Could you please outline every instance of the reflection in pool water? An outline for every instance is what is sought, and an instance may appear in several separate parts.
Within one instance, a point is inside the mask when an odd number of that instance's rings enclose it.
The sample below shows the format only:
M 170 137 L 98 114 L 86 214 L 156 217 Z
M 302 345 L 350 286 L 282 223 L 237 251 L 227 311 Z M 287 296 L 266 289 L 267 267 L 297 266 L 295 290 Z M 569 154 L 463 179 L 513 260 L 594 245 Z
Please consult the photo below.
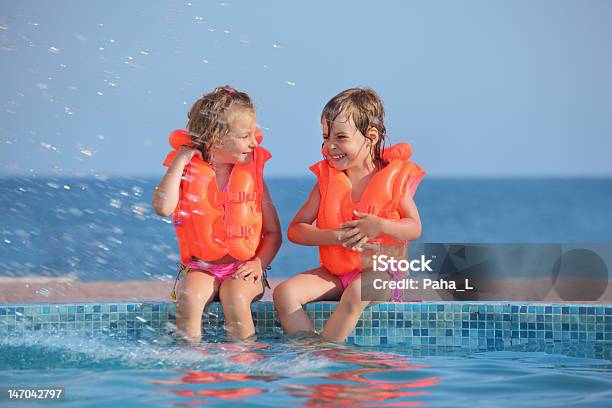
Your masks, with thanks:
M 172 338 L 164 336 L 135 340 L 77 335 L 44 335 L 40 333 L 28 333 L 24 336 L 6 337 L 0 340 L 0 382 L 5 385 L 36 386 L 49 385 L 66 387 L 66 405 L 107 406 L 115 402 L 125 406 L 188 406 L 228 404 L 250 406 L 294 405 L 317 406 L 440 406 L 477 404 L 487 406 L 547 406 L 567 400 L 591 406 L 609 406 L 612 399 L 612 345 L 588 343 L 531 343 L 504 349 L 479 350 L 456 347 L 359 347 L 320 342 L 317 338 L 287 338 L 269 337 L 250 342 L 228 343 L 222 341 L 191 346 L 177 344 Z

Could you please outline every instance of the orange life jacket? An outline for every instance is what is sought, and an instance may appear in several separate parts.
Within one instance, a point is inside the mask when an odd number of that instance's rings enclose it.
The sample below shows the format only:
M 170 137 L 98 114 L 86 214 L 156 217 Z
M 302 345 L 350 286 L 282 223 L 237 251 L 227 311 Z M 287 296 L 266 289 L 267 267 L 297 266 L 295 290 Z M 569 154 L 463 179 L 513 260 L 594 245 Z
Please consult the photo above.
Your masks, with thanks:
M 353 203 L 351 196 L 352 187 L 349 180 L 344 172 L 330 167 L 327 161 L 323 160 L 309 168 L 317 175 L 320 195 L 320 204 L 317 219 L 317 227 L 324 229 L 337 229 L 345 222 L 359 218 L 354 215 L 353 211 L 376 215 L 383 218 L 397 220 L 401 218 L 398 210 L 400 201 L 408 189 L 412 197 L 426 172 L 420 166 L 408 160 L 413 152 L 410 145 L 406 143 L 401 143 L 383 150 L 383 160 L 389 163 L 374 175 L 368 183 L 359 202 Z M 338 245 L 319 247 L 321 265 L 328 269 L 333 275 L 344 275 L 356 269 L 362 270 L 361 254 Z M 367 242 L 385 244 L 403 242 L 387 235 L 382 234 Z
M 203 261 L 215 261 L 228 254 L 238 260 L 248 260 L 254 256 L 261 239 L 263 222 L 261 204 L 263 193 L 263 166 L 272 155 L 265 149 L 257 145 L 253 150 L 251 160 L 246 164 L 234 165 L 225 192 L 219 192 L 217 186 L 215 172 L 210 164 L 204 161 L 199 156 L 194 156 L 185 168 L 181 182 L 179 202 L 173 214 L 173 221 L 177 235 L 181 258 L 184 263 L 191 261 L 193 256 Z M 174 150 L 165 158 L 164 165 L 169 166 L 181 145 L 191 145 L 191 139 L 185 130 L 176 130 L 170 134 L 170 143 Z M 259 144 L 263 136 L 257 128 L 256 138 Z

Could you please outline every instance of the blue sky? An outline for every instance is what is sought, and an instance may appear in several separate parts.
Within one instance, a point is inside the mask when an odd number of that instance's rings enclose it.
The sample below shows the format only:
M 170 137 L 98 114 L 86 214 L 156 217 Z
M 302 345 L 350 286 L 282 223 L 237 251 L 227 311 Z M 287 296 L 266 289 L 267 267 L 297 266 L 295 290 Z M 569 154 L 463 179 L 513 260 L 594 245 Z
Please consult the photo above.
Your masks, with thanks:
M 176 2 L 114 1 L 96 2 L 14 2 L 3 4 L 0 14 L 1 107 L 0 112 L 0 175 L 161 175 L 169 131 L 185 126 L 187 111 L 195 99 L 215 86 L 228 83 L 251 94 L 257 105 L 258 121 L 266 136 L 264 144 L 274 156 L 266 170 L 269 176 L 307 175 L 307 167 L 320 159 L 320 112 L 326 101 L 339 91 L 352 86 L 372 86 L 384 99 L 391 142 L 408 141 L 414 145 L 414 160 L 426 168 L 430 176 L 523 177 L 612 176 L 612 47 L 612 1 L 510 1 L 303 2 L 195 1 Z

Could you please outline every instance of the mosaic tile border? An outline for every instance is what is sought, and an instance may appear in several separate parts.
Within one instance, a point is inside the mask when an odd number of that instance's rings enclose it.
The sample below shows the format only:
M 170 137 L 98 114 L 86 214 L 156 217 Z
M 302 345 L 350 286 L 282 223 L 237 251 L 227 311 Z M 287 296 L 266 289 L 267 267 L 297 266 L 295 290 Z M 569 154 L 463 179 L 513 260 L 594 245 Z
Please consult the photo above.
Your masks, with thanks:
M 412 346 L 501 347 L 532 342 L 612 342 L 612 305 L 575 305 L 561 304 L 472 302 L 468 303 L 446 302 L 424 302 L 420 303 L 384 303 L 372 306 L 364 311 L 355 329 L 348 338 L 346 342 L 361 345 L 394 344 Z M 107 334 L 113 336 L 135 338 L 160 335 L 171 332 L 175 318 L 175 304 L 166 302 L 133 302 L 127 303 L 14 304 L 10 305 L 0 305 L 0 336 L 11 336 L 33 331 L 49 333 Z M 252 305 L 252 312 L 258 335 L 283 335 L 272 302 L 259 301 Z M 215 302 L 204 312 L 203 317 L 205 335 L 223 335 L 223 313 L 220 304 Z M 337 302 L 317 302 L 306 306 L 305 310 L 314 323 L 315 329 L 319 331 L 337 306 Z

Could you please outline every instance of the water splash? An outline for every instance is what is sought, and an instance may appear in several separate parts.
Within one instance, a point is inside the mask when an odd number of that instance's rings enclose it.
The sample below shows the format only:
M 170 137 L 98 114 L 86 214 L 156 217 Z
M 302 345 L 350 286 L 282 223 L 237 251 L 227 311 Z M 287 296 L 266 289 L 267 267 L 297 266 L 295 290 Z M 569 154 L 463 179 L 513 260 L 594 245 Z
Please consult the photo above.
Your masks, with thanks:
M 94 150 L 84 145 L 80 144 L 78 147 L 81 154 L 82 154 L 86 156 L 92 157 L 94 153 Z

